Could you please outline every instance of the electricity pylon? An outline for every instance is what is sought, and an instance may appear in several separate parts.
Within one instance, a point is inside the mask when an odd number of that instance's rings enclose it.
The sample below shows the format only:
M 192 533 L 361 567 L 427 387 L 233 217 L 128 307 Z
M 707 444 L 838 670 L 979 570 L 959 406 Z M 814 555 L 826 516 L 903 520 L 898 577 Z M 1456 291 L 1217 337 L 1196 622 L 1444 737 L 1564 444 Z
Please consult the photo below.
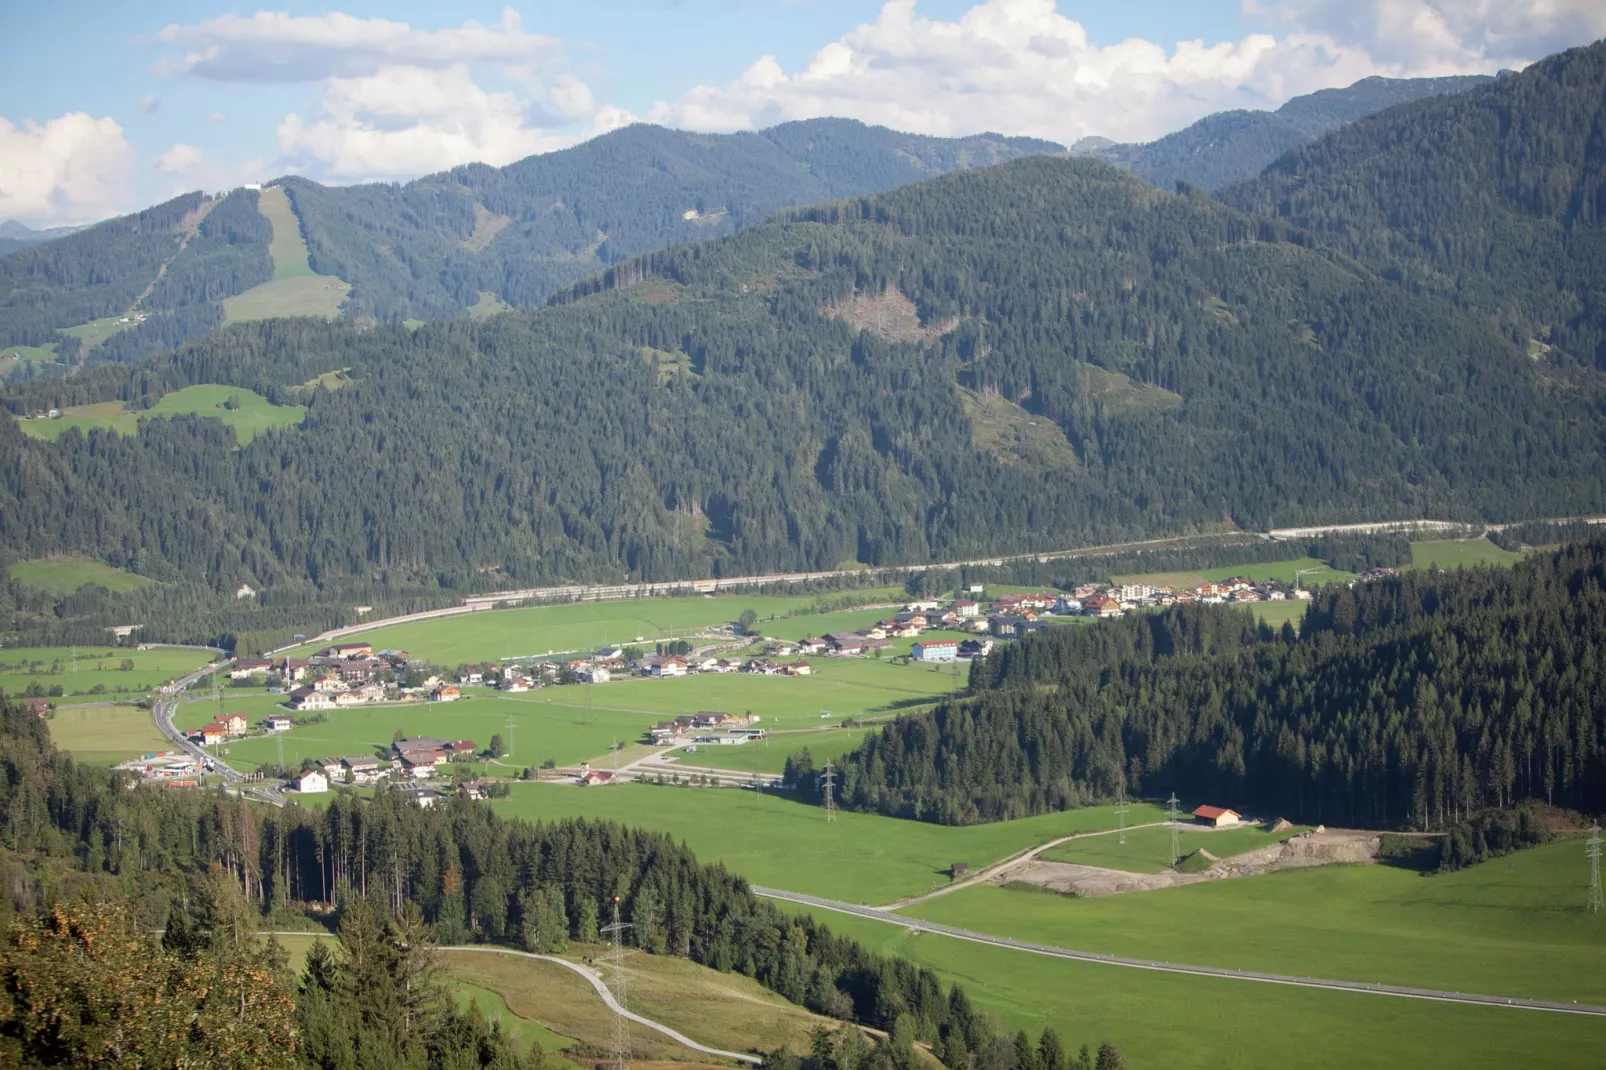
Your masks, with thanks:
M 628 1037 L 628 1022 L 623 1013 L 626 1006 L 626 979 L 623 968 L 623 960 L 629 952 L 623 945 L 623 934 L 633 926 L 620 921 L 620 897 L 614 896 L 612 904 L 612 922 L 602 928 L 602 932 L 609 937 L 612 950 L 600 960 L 611 964 L 612 970 L 608 983 L 609 990 L 616 1005 L 612 1035 L 612 1046 L 610 1064 L 615 1070 L 627 1070 L 629 1054 Z
M 1586 853 L 1590 863 L 1590 879 L 1588 909 L 1591 913 L 1599 913 L 1603 905 L 1603 897 L 1600 873 L 1600 861 L 1602 852 L 1601 829 L 1597 821 L 1592 827 L 1586 845 Z
M 1117 808 L 1118 830 L 1118 841 L 1121 845 L 1126 843 L 1126 821 L 1127 807 L 1123 789 L 1119 794 Z
M 835 822 L 835 805 L 833 793 L 834 777 L 835 777 L 834 766 L 828 762 L 824 767 L 821 778 L 821 783 L 823 798 L 823 806 L 827 822 Z
M 1178 805 L 1179 801 L 1173 792 L 1168 801 L 1168 818 L 1170 826 L 1170 860 L 1167 866 L 1172 867 L 1176 865 L 1179 855 L 1179 845 L 1178 824 L 1179 816 Z

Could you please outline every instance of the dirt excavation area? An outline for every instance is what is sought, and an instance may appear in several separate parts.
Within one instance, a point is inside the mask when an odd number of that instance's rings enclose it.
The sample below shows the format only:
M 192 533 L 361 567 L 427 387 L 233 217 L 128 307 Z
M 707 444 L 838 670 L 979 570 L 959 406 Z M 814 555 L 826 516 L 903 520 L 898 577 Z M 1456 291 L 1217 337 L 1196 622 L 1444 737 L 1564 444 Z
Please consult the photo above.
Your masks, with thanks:
M 1157 873 L 1131 872 L 1070 863 L 1034 859 L 997 875 L 996 883 L 1031 883 L 1064 894 L 1091 897 L 1161 889 L 1211 880 L 1252 876 L 1288 869 L 1340 863 L 1370 863 L 1376 859 L 1381 837 L 1377 832 L 1330 829 L 1321 829 L 1295 836 L 1284 842 L 1214 861 L 1203 872 L 1185 873 L 1168 870 Z

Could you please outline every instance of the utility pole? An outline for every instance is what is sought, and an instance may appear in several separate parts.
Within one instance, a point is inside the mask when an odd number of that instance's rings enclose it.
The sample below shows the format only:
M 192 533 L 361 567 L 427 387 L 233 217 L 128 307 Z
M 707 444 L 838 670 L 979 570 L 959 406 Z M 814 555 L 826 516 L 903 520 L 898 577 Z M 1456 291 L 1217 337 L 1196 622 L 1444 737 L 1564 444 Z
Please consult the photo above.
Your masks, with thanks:
M 1121 845 L 1126 843 L 1126 821 L 1127 807 L 1123 788 L 1119 795 L 1117 807 L 1118 831 L 1118 841 Z
M 623 943 L 623 934 L 633 926 L 620 921 L 620 896 L 614 896 L 612 904 L 612 922 L 603 927 L 602 933 L 610 939 L 611 951 L 601 959 L 611 964 L 612 970 L 609 982 L 609 990 L 617 1006 L 613 1024 L 611 1066 L 616 1070 L 626 1070 L 629 1056 L 627 1020 L 622 1013 L 626 1006 L 626 979 L 623 969 L 623 961 L 628 952 Z
M 1170 860 L 1167 868 L 1175 867 L 1179 856 L 1178 824 L 1179 816 L 1178 805 L 1179 801 L 1174 791 L 1168 801 L 1168 818 L 1170 825 Z
M 1600 863 L 1602 851 L 1601 828 L 1597 821 L 1592 827 L 1586 845 L 1586 853 L 1590 863 L 1590 879 L 1588 909 L 1590 913 L 1599 913 L 1603 906 L 1603 897 L 1600 873 Z
M 823 768 L 821 780 L 825 817 L 827 822 L 835 822 L 835 804 L 833 794 L 833 789 L 835 773 L 833 764 L 828 762 Z

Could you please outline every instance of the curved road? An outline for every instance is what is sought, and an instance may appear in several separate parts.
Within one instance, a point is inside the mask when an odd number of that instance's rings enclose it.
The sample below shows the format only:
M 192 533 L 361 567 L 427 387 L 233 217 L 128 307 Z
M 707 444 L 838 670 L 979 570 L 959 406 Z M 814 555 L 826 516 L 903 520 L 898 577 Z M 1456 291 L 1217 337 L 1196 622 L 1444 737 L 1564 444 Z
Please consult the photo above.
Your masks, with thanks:
M 894 914 L 884 908 L 868 907 L 753 885 L 751 891 L 762 897 L 856 916 L 899 926 L 913 932 L 929 932 L 964 940 L 1028 953 L 1092 963 L 1162 972 L 1445 1002 L 1606 1017 L 1606 1006 L 1511 998 L 1359 982 L 1313 978 L 1181 964 L 1086 952 L 1001 937 Z
M 179 696 L 200 677 L 221 668 L 227 664 L 227 660 L 204 666 L 158 690 L 153 698 L 152 719 L 157 729 L 180 749 L 195 759 L 203 768 L 210 762 L 215 771 L 223 777 L 226 787 L 239 793 L 278 806 L 283 806 L 286 800 L 278 788 L 265 784 L 243 785 L 244 775 L 205 751 L 176 728 L 174 722 Z
M 618 1004 L 613 995 L 596 971 L 588 967 L 558 957 L 487 946 L 441 946 L 439 951 L 506 955 L 549 962 L 569 969 L 587 980 L 611 1010 L 629 1020 L 656 1031 L 697 1052 L 760 1066 L 762 1059 L 749 1054 L 724 1050 L 702 1045 L 670 1027 L 630 1011 Z

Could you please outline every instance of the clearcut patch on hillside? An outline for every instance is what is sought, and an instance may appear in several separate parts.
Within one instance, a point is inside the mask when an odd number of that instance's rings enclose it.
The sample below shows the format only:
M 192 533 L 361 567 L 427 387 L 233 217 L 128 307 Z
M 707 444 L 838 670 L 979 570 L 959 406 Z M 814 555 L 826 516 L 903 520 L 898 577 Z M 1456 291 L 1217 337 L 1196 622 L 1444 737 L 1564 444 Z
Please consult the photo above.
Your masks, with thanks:
M 492 213 L 478 202 L 473 202 L 475 221 L 475 228 L 470 237 L 461 243 L 465 249 L 477 253 L 484 250 L 491 242 L 512 220 L 509 216 Z
M 1136 382 L 1123 373 L 1084 363 L 1078 368 L 1078 384 L 1083 395 L 1102 404 L 1107 412 L 1119 414 L 1166 410 L 1178 407 L 1184 402 L 1180 395 L 1158 386 Z
M 846 302 L 829 305 L 823 310 L 824 314 L 842 320 L 855 328 L 872 334 L 889 342 L 928 343 L 955 329 L 960 321 L 955 317 L 927 325 L 921 323 L 916 305 L 896 287 L 889 286 L 884 292 L 875 295 L 857 294 Z
M 958 387 L 961 401 L 971 426 L 971 440 L 976 449 L 990 455 L 1003 466 L 1023 465 L 1044 470 L 1073 469 L 1079 466 L 1079 457 L 1061 428 L 1050 418 L 1033 414 L 995 393 L 981 393 Z

